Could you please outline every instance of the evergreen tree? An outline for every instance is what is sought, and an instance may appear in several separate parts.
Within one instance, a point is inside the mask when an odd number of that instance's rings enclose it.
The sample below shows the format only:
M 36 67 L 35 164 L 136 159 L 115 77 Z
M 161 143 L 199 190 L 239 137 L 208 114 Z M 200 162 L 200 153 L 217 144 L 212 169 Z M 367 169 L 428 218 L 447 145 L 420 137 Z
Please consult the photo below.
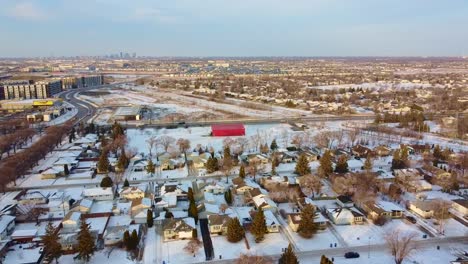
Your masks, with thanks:
M 315 223 L 314 222 L 315 214 L 316 216 L 315 210 L 313 206 L 309 204 L 305 205 L 307 206 L 304 206 L 301 212 L 301 219 L 299 223 L 298 230 L 299 235 L 302 237 L 307 238 L 311 238 L 317 231 L 317 227 Z
M 196 205 L 195 201 L 190 201 L 188 212 L 188 216 L 193 217 L 195 220 L 196 225 L 198 221 L 198 209 Z
M 301 154 L 296 164 L 295 171 L 295 173 L 301 176 L 312 173 L 311 172 L 311 169 L 309 165 L 309 162 L 305 154 Z
M 231 205 L 232 203 L 232 194 L 230 189 L 229 189 L 224 193 L 224 197 L 227 204 Z
M 372 157 L 369 155 L 368 155 L 364 163 L 363 168 L 364 170 L 368 171 L 368 172 L 372 170 L 373 166 Z
M 120 171 L 124 171 L 126 168 L 128 164 L 128 159 L 125 154 L 126 153 L 122 153 L 119 157 L 117 162 L 117 166 L 116 164 L 118 170 Z
M 433 155 L 435 159 L 440 160 L 441 160 L 442 154 L 442 152 L 439 145 L 436 145 L 433 150 Z
M 105 188 L 111 187 L 113 186 L 113 182 L 111 178 L 108 176 L 106 176 L 101 180 L 100 187 Z
M 89 224 L 86 223 L 84 219 L 81 219 L 80 231 L 78 232 L 78 236 L 77 238 L 78 244 L 77 248 L 78 254 L 75 258 L 81 260 L 82 260 L 87 263 L 90 260 L 96 249 L 95 244 L 95 240 L 93 236 L 91 234 Z
M 240 220 L 236 217 L 228 220 L 227 227 L 227 240 L 234 243 L 240 241 L 244 237 L 245 233 L 245 232 L 239 221 Z
M 324 255 L 322 255 L 321 258 L 320 264 L 333 264 L 333 262 Z
M 124 131 L 123 127 L 118 123 L 116 121 L 112 127 L 112 138 L 114 139 L 118 137 L 119 136 L 124 135 Z
M 69 139 L 69 143 L 70 143 L 74 140 L 76 139 L 76 132 L 74 127 L 73 126 L 70 132 Z
M 319 162 L 320 163 L 319 168 L 319 175 L 322 177 L 326 177 L 333 172 L 332 159 L 331 153 L 328 149 L 320 159 Z
M 48 257 L 50 259 L 55 259 L 58 264 L 58 260 L 62 254 L 61 246 L 59 242 L 59 233 L 57 232 L 56 231 L 51 222 L 50 221 L 46 227 L 46 233 L 42 238 L 42 239 L 44 246 L 44 256 Z
M 147 224 L 149 228 L 153 227 L 154 222 L 153 215 L 153 211 L 151 210 L 147 210 Z
M 270 149 L 273 151 L 277 150 L 278 149 L 278 145 L 277 144 L 276 139 L 273 139 L 270 145 Z
M 70 173 L 69 169 L 68 164 L 64 164 L 64 173 L 67 177 Z
M 128 179 L 125 179 L 123 186 L 124 187 L 129 187 L 129 183 Z
M 126 249 L 129 250 L 130 250 L 131 247 L 130 242 L 131 244 L 130 238 L 130 234 L 128 230 L 126 230 L 123 235 L 123 243 Z
M 131 246 L 131 250 L 136 250 L 138 247 L 139 242 L 139 238 L 137 233 L 136 230 L 133 230 L 130 236 Z
M 239 178 L 240 176 L 243 180 L 244 179 L 246 175 L 245 170 L 245 166 L 243 164 L 240 166 L 239 173 Z
M 251 228 L 251 232 L 254 236 L 257 243 L 261 242 L 264 238 L 264 235 L 268 232 L 266 224 L 266 221 L 264 213 L 262 209 L 259 209 L 257 213 L 256 213 L 252 222 Z
M 195 201 L 193 190 L 191 187 L 188 188 L 187 197 L 190 202 Z
M 207 160 L 206 167 L 208 173 L 212 173 L 219 170 L 219 166 L 217 158 L 216 158 L 212 156 Z
M 299 264 L 299 262 L 292 248 L 291 244 L 290 243 L 288 247 L 285 251 L 281 256 L 278 263 L 281 264 Z
M 155 172 L 155 166 L 152 160 L 153 159 L 149 159 L 146 168 L 147 173 L 153 175 Z
M 102 151 L 102 152 L 98 161 L 97 168 L 99 173 L 106 173 L 109 171 L 110 163 L 108 157 L 108 151 Z
M 341 155 L 338 159 L 335 170 L 335 172 L 340 173 L 344 173 L 348 172 L 348 165 L 347 161 L 348 161 L 347 157 L 345 155 Z

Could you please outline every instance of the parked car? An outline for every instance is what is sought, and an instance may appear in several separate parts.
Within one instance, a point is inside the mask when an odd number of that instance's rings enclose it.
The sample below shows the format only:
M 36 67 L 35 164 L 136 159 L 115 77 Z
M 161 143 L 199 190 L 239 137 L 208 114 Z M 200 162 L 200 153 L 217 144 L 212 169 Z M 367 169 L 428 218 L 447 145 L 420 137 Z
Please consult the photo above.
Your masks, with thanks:
M 412 216 L 406 216 L 405 219 L 409 222 L 413 224 L 416 224 L 417 221 L 416 218 L 415 218 Z
M 359 253 L 355 252 L 349 252 L 345 253 L 344 257 L 347 258 L 358 258 L 360 257 Z

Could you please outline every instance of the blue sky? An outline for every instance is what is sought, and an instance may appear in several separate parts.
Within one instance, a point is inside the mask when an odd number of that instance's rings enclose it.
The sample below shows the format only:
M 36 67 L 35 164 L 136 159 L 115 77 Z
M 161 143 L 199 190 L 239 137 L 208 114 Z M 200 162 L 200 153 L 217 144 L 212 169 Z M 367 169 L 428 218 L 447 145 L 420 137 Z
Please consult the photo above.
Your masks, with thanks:
M 251 0 L 0 0 L 0 57 L 96 55 L 124 52 L 135 52 L 139 55 L 166 56 L 455 56 L 468 55 L 468 0 L 462 0 Z

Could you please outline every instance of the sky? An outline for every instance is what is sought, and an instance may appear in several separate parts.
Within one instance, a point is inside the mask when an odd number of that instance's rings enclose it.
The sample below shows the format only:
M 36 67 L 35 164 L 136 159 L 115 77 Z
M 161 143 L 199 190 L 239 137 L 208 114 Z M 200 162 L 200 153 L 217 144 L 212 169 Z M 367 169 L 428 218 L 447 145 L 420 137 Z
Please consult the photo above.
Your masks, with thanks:
M 0 57 L 73 56 L 89 56 L 113 54 L 121 52 L 136 52 L 138 56 L 464 56 L 468 55 L 468 0 L 230 0 L 0 0 Z

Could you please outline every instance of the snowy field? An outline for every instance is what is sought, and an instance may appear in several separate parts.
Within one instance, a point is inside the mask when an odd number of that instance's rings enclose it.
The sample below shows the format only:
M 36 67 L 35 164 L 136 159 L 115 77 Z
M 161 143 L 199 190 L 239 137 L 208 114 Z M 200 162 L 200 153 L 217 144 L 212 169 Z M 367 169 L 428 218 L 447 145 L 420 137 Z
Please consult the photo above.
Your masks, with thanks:
M 127 129 L 127 137 L 129 141 L 129 146 L 137 149 L 139 153 L 148 153 L 147 140 L 153 136 L 160 136 L 165 135 L 170 136 L 176 139 L 181 138 L 189 139 L 191 143 L 192 148 L 196 147 L 199 143 L 202 146 L 212 147 L 216 150 L 221 150 L 223 140 L 227 137 L 213 137 L 209 136 L 212 128 L 208 126 L 202 127 L 179 128 L 173 129 L 145 129 L 141 130 L 137 129 Z M 246 137 L 252 136 L 258 133 L 261 133 L 264 141 L 270 143 L 274 138 L 278 138 L 282 132 L 286 130 L 290 133 L 293 133 L 289 124 L 256 124 L 254 125 L 245 125 L 246 131 Z M 282 143 L 278 142 L 279 146 Z M 234 139 L 237 137 L 230 137 Z

